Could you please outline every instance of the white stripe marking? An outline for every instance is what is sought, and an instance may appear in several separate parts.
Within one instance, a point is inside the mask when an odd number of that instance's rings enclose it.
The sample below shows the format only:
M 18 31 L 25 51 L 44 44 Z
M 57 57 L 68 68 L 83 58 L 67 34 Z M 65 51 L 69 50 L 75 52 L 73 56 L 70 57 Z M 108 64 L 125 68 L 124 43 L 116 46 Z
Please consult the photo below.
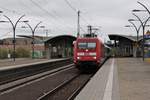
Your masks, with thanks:
M 108 79 L 105 90 L 103 100 L 112 100 L 112 94 L 113 82 L 113 78 L 114 64 L 114 60 L 113 58 L 111 65 L 109 74 Z

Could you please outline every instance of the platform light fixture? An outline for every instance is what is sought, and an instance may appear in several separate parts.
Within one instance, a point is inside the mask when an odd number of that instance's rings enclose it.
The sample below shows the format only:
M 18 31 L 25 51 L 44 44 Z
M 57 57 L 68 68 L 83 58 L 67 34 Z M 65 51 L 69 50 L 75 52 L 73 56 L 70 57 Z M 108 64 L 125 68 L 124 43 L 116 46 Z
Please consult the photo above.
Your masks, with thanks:
M 133 27 L 135 26 L 128 25 L 123 26 L 126 27 Z
M 38 22 L 34 28 L 27 22 L 29 21 L 24 21 L 24 22 L 28 27 L 31 31 L 32 33 L 32 59 L 34 59 L 34 55 L 35 49 L 34 51 L 35 38 L 34 39 L 35 32 L 38 27 L 42 22 L 41 20 L 39 23 Z M 22 28 L 28 28 L 26 26 L 22 26 Z M 46 26 L 41 26 L 39 27 L 44 28 Z
M 138 21 L 140 20 L 134 19 L 130 19 L 127 21 Z
M 136 9 L 132 10 L 132 12 L 147 12 L 147 10 L 141 10 Z
M 14 24 L 12 21 L 8 16 L 4 15 L 3 16 L 9 21 L 0 21 L 2 23 L 8 22 L 11 23 L 13 31 L 13 61 L 15 61 L 16 55 L 15 51 L 16 45 L 16 41 L 15 34 L 16 36 L 15 32 L 16 34 L 16 29 L 18 22 L 22 22 L 24 21 L 20 21 L 25 15 L 20 16 L 16 22 Z M 1 12 L 1 11 L 0 10 L 0 12 Z

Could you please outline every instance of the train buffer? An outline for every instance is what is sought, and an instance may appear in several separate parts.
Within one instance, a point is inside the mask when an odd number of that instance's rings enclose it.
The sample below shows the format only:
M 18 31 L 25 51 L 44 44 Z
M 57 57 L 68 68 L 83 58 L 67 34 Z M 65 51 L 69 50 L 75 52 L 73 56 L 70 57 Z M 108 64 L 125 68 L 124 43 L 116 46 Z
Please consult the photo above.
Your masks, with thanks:
M 144 62 L 143 63 L 142 58 L 112 58 L 107 61 L 93 77 L 88 83 L 81 91 L 76 97 L 75 100 L 149 100 L 150 96 L 149 94 L 150 92 L 150 63 Z

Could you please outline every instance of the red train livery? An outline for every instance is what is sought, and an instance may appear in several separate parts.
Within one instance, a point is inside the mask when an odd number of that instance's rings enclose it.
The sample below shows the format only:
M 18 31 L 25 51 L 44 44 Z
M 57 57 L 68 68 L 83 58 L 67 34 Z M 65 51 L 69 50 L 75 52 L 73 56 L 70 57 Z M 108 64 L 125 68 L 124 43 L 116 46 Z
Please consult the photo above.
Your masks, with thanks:
M 91 68 L 94 69 L 98 68 L 101 63 L 103 62 L 106 55 L 106 52 L 105 47 L 101 40 L 96 37 L 86 37 L 84 38 L 77 38 L 77 39 L 74 43 L 74 63 L 78 69 L 83 70 Z

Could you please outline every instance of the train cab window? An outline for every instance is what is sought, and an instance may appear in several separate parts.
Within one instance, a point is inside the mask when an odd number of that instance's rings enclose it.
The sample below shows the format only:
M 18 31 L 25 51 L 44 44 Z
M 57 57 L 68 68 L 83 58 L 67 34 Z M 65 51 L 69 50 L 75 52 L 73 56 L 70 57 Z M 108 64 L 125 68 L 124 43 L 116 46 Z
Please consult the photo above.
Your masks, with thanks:
M 91 43 L 87 43 L 87 48 L 90 49 L 95 49 L 96 47 L 96 43 L 92 42 Z
M 95 49 L 96 47 L 96 43 L 94 42 L 79 42 L 78 44 L 78 48 L 81 49 Z
M 86 49 L 87 47 L 87 43 L 85 42 L 79 42 L 78 44 L 78 48 L 81 49 Z

